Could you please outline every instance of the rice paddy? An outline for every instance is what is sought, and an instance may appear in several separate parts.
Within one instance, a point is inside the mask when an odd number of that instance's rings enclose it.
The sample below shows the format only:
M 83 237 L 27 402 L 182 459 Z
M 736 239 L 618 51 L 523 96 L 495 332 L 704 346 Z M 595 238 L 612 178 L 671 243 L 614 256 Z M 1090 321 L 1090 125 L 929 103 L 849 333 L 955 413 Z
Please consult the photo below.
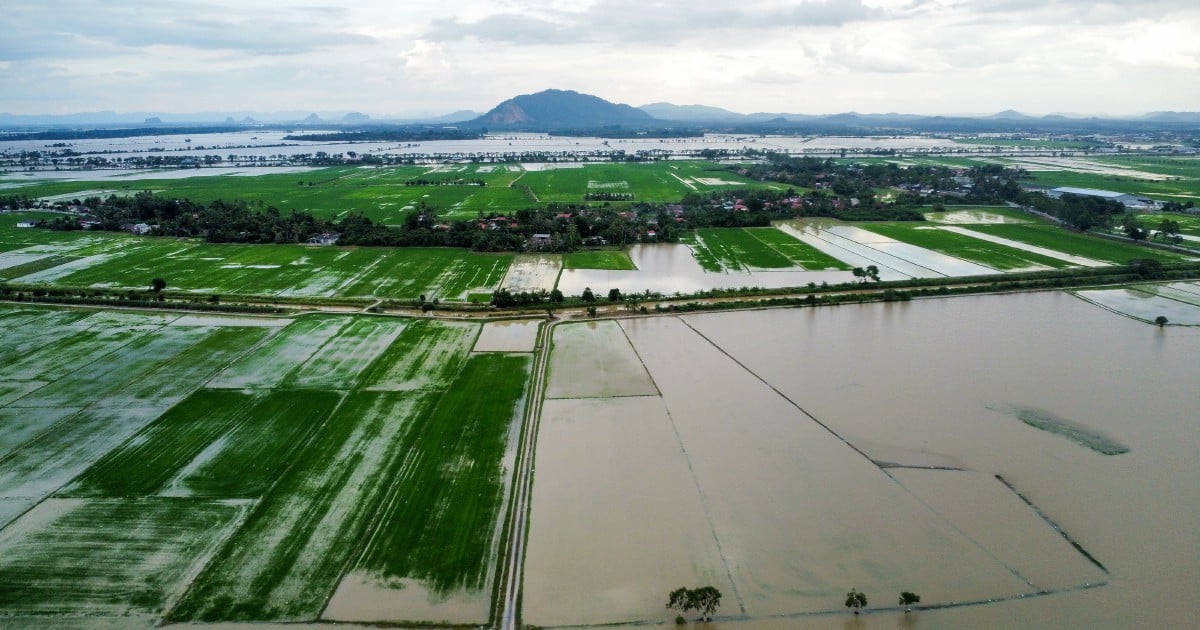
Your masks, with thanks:
M 158 621 L 317 621 L 345 581 L 370 580 L 373 597 L 386 602 L 404 586 L 427 594 L 429 600 L 404 610 L 380 609 L 374 621 L 436 622 L 454 617 L 487 624 L 512 452 L 512 430 L 522 411 L 531 362 L 529 351 L 471 353 L 480 325 L 346 316 L 307 316 L 293 320 L 1 307 L 0 319 L 17 331 L 34 330 L 55 341 L 28 355 L 25 334 L 0 339 L 0 355 L 25 357 L 0 370 L 0 619 L 125 618 L 147 627 Z

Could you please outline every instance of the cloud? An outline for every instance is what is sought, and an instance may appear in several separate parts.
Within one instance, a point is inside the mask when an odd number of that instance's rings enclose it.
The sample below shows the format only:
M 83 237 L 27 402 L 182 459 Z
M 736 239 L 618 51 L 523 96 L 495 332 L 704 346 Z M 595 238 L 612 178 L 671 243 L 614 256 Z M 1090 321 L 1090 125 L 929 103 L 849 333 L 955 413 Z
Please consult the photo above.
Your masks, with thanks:
M 16 2 L 6 6 L 0 25 L 7 36 L 0 38 L 0 60 L 53 58 L 63 59 L 121 54 L 153 46 L 181 47 L 204 51 L 235 51 L 242 54 L 293 55 L 345 45 L 374 44 L 374 38 L 346 28 L 340 21 L 346 15 L 340 10 L 316 7 L 293 13 L 246 7 L 240 8 L 200 3 L 190 4 L 188 12 L 171 3 L 148 3 L 113 1 L 98 3 L 68 0 L 54 3 Z
M 808 0 L 783 6 L 775 2 L 752 0 L 735 4 L 727 2 L 646 2 L 642 0 L 601 0 L 580 11 L 551 10 L 496 13 L 473 21 L 466 21 L 458 17 L 436 20 L 422 38 L 431 40 L 450 41 L 471 38 L 480 40 L 516 44 L 556 44 L 590 42 L 634 42 L 668 44 L 682 40 L 695 41 L 721 32 L 738 31 L 751 38 L 754 30 L 841 26 L 860 21 L 889 18 L 891 14 L 883 9 L 870 7 L 859 0 Z

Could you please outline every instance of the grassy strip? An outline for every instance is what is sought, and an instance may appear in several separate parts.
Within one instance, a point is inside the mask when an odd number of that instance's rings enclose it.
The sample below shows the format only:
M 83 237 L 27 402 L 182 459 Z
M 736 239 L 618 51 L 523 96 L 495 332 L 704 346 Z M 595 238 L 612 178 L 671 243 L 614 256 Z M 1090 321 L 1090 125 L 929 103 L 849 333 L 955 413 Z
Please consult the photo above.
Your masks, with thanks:
M 590 250 L 564 254 L 563 259 L 563 268 L 570 269 L 633 270 L 637 269 L 626 251 L 622 250 Z
M 722 262 L 707 246 L 698 236 L 697 232 L 692 232 L 681 235 L 680 242 L 688 246 L 692 251 L 693 256 L 701 267 L 706 271 L 716 273 L 721 273 L 726 269 Z
M 206 329 L 185 327 L 163 327 L 151 332 L 143 332 L 130 343 L 118 348 L 97 361 L 72 364 L 69 372 L 41 389 L 22 402 L 22 406 L 75 406 L 79 407 L 86 406 L 129 383 L 135 382 L 164 362 L 172 359 L 181 352 L 201 341 L 207 334 Z
M 789 259 L 793 265 L 797 265 L 809 270 L 830 269 L 849 270 L 851 266 L 795 238 L 789 234 L 773 227 L 744 228 L 745 232 L 752 235 L 760 241 Z
M 203 384 L 217 372 L 253 348 L 273 330 L 260 327 L 221 327 L 213 331 L 200 341 L 159 366 L 156 370 L 132 382 L 124 388 L 111 394 L 102 404 L 118 401 L 122 404 L 130 402 L 150 402 L 184 397 L 198 386 Z
M 1200 194 L 1200 179 L 1189 179 L 1158 181 L 1153 181 L 1131 177 L 1096 173 L 1063 171 L 1034 171 L 1029 174 L 1036 184 L 1051 187 L 1074 187 L 1100 189 L 1149 196 L 1156 198 L 1180 201 L 1191 199 Z
M 1107 262 L 1117 265 L 1122 265 L 1133 259 L 1153 259 L 1162 262 L 1172 262 L 1181 260 L 1182 256 L 1147 247 L 1107 240 L 1070 231 L 1048 225 L 1003 224 L 961 226 L 969 230 L 993 235 L 1070 254 Z
M 0 280 L 8 280 L 29 274 L 38 272 L 80 259 L 81 257 L 77 256 L 57 255 L 53 255 L 47 257 L 6 268 L 0 271 Z
M 340 400 L 340 396 L 334 392 L 311 391 L 273 391 L 258 402 L 227 435 L 223 448 L 210 459 L 181 480 L 181 485 L 195 495 L 228 498 L 257 497 L 263 495 L 289 463 L 298 446 L 321 425 Z
M 363 389 L 386 391 L 412 390 L 441 385 L 450 381 L 460 370 L 479 330 L 478 324 L 424 320 L 411 321 L 391 345 L 362 374 L 360 382 Z
M 402 438 L 410 433 L 410 418 L 427 416 L 434 397 L 425 392 L 351 394 L 296 457 L 296 463 L 281 478 L 166 619 L 170 621 L 271 620 L 315 620 L 366 537 L 369 524 L 396 479 L 388 472 L 405 456 Z
M 212 379 L 208 386 L 224 388 L 264 388 L 277 387 L 287 376 L 306 362 L 350 321 L 350 317 L 317 315 L 298 318 L 254 352 L 245 356 Z
M 194 565 L 205 560 L 247 507 L 223 502 L 170 499 L 130 501 L 120 500 L 87 501 L 77 506 L 51 500 L 35 509 L 52 511 L 66 508 L 66 513 L 40 527 L 18 534 L 0 557 L 0 606 L 7 615 L 44 615 L 42 626 L 77 625 L 52 615 L 110 616 L 117 619 L 131 615 L 159 614 L 181 588 Z
M 414 428 L 406 435 L 404 449 L 407 454 L 392 477 L 401 481 L 391 497 L 360 563 L 360 568 L 384 577 L 408 577 L 427 581 L 433 590 L 443 593 L 459 589 L 484 589 L 503 500 L 503 469 L 501 462 L 507 448 L 507 438 L 523 395 L 530 366 L 529 356 L 487 353 L 470 357 L 459 376 L 430 413 L 413 418 Z
M 359 373 L 369 366 L 391 343 L 401 332 L 406 324 L 402 321 L 362 316 L 354 318 L 305 362 L 290 374 L 284 383 L 284 387 L 316 389 L 350 389 L 357 380 Z
M 201 390 L 148 426 L 123 446 L 107 454 L 78 478 L 63 495 L 75 497 L 144 497 L 158 492 L 185 466 L 233 425 L 244 421 L 252 409 L 255 397 L 241 391 Z
M 985 265 L 1000 270 L 1026 268 L 1036 265 L 1056 269 L 1070 267 L 1071 263 L 1035 253 L 1029 252 L 940 229 L 893 223 L 880 223 L 863 226 L 868 230 L 900 241 Z

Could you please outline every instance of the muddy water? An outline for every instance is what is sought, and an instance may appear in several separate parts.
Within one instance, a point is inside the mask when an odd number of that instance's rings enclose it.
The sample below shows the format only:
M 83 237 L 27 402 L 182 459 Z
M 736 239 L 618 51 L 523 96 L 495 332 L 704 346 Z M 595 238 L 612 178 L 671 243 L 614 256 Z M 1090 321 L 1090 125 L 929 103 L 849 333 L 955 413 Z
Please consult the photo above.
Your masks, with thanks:
M 514 320 L 508 321 L 489 322 L 483 325 L 482 329 L 473 349 L 474 352 L 532 352 L 535 348 L 537 334 L 541 320 Z
M 611 288 L 618 288 L 625 294 L 650 290 L 668 295 L 676 293 L 687 294 L 710 289 L 752 287 L 777 288 L 803 286 L 810 282 L 835 284 L 855 280 L 849 271 L 762 270 L 715 273 L 706 272 L 696 261 L 689 246 L 677 244 L 644 244 L 631 247 L 629 253 L 638 270 L 628 271 L 584 269 L 563 269 L 557 287 L 566 295 L 579 295 L 589 286 L 597 295 L 606 295 Z
M 665 620 L 665 594 L 683 584 L 711 583 L 727 594 L 732 591 L 698 491 L 662 400 L 656 396 L 549 400 L 545 402 L 539 433 L 523 596 L 523 622 L 540 626 Z
M 919 613 L 921 627 L 1193 627 L 1200 614 L 1194 599 L 1200 583 L 1200 433 L 1197 426 L 1200 332 L 1193 328 L 1159 328 L 1103 310 L 1063 292 L 918 301 L 902 304 L 688 316 L 686 320 L 753 371 L 871 457 L 949 460 L 984 475 L 1000 474 L 1112 572 L 1106 586 L 977 606 Z M 1025 425 L 999 411 L 1005 404 L 1039 407 L 1113 437 L 1132 448 L 1126 455 L 1106 456 Z M 893 627 L 902 617 L 897 612 L 863 618 L 861 627 Z M 840 626 L 836 618 L 803 618 L 803 625 Z M 891 605 L 894 594 L 872 592 L 872 604 Z M 941 596 L 932 588 L 913 585 L 926 602 Z M 841 567 L 832 564 L 810 568 L 825 575 L 837 575 Z M 788 627 L 774 622 L 755 622 L 746 627 Z M 934 490 L 940 497 L 954 496 L 959 490 Z
M 657 395 L 658 391 L 620 326 L 614 321 L 594 321 L 557 326 L 554 330 L 553 341 L 557 351 L 552 353 L 548 369 L 547 398 L 588 398 Z

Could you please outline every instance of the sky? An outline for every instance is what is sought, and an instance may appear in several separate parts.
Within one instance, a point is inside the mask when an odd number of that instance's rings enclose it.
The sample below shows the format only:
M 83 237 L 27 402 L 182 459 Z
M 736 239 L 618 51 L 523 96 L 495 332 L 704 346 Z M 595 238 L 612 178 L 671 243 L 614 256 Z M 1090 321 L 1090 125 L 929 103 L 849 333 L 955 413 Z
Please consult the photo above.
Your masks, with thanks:
M 1013 109 L 1030 114 L 1065 113 L 1114 115 L 1200 110 L 1200 3 L 1195 0 L 682 0 L 437 0 L 333 2 L 280 0 L 4 0 L 0 20 L 0 113 L 59 114 L 96 111 L 185 113 L 215 111 L 365 112 L 373 116 L 442 114 L 461 109 L 485 111 L 508 98 L 549 88 L 570 89 L 637 106 L 657 102 L 712 105 L 740 112 L 965 114 Z

